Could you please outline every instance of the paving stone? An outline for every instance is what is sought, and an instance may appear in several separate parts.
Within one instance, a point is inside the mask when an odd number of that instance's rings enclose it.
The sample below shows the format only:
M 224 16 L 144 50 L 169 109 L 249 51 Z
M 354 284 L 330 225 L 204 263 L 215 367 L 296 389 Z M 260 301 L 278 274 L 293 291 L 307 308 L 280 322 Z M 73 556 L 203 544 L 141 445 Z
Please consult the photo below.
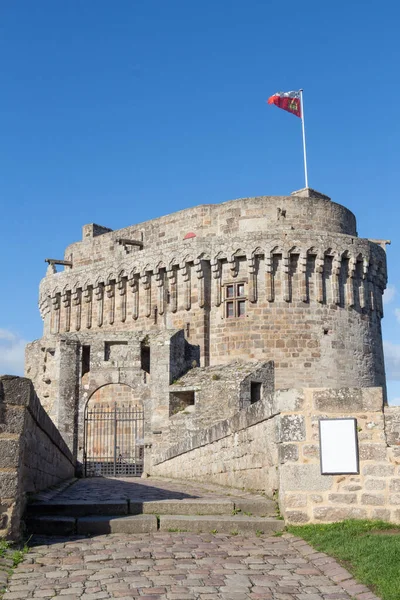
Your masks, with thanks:
M 268 519 L 235 515 L 161 515 L 160 519 L 174 519 L 180 529 L 194 517 L 207 525 L 205 533 L 189 532 L 170 532 L 164 528 L 158 531 L 130 533 L 124 529 L 117 533 L 115 528 L 110 526 L 111 521 L 117 523 L 150 519 L 154 523 L 157 519 L 152 513 L 113 518 L 108 516 L 78 517 L 78 521 L 91 525 L 97 522 L 107 526 L 107 532 L 101 533 L 98 529 L 94 538 L 61 536 L 50 538 L 40 535 L 32 540 L 33 546 L 11 578 L 4 600 L 27 600 L 52 597 L 67 600 L 102 600 L 114 598 L 120 600 L 305 600 L 349 600 L 353 596 L 359 600 L 378 600 L 369 590 L 352 579 L 350 574 L 332 559 L 314 550 L 302 540 L 286 534 L 282 537 L 257 536 L 251 529 L 246 534 L 230 535 L 231 523 L 260 521 L 266 523 Z M 148 482 L 96 481 L 91 485 L 83 479 L 83 486 L 72 486 L 61 492 L 62 501 L 77 502 L 78 490 L 85 491 L 85 501 L 93 501 L 94 492 L 100 502 L 109 502 L 112 498 L 128 503 L 128 499 L 138 498 L 138 491 L 142 490 L 140 498 L 154 507 L 172 502 L 179 506 L 192 502 L 207 506 L 209 499 L 216 498 L 220 508 L 226 500 L 231 507 L 232 497 L 227 499 L 217 485 L 210 492 L 206 486 L 191 484 L 187 487 L 175 482 L 159 483 L 156 493 Z M 224 516 L 229 517 L 227 531 L 221 532 Z M 251 494 L 245 494 L 239 497 L 251 501 Z M 132 485 L 137 489 L 136 495 L 131 493 Z M 210 529 L 216 529 L 221 533 L 211 534 Z

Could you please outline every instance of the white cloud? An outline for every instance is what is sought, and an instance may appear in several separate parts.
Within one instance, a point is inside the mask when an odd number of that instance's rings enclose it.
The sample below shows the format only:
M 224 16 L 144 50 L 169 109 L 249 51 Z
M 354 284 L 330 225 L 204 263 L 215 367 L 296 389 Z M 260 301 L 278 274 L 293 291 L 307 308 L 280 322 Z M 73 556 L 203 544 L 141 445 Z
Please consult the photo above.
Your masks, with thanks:
M 400 308 L 396 308 L 394 311 L 395 316 L 398 322 L 400 323 Z
M 0 374 L 23 375 L 24 371 L 24 359 L 25 347 L 28 342 L 18 335 L 11 331 L 6 329 L 0 329 Z
M 383 343 L 385 359 L 386 373 L 388 379 L 393 380 L 400 381 L 400 345 L 391 342 L 385 341 Z
M 383 296 L 383 304 L 386 305 L 390 303 L 394 298 L 396 294 L 396 289 L 394 285 L 390 284 L 389 284 L 385 290 Z

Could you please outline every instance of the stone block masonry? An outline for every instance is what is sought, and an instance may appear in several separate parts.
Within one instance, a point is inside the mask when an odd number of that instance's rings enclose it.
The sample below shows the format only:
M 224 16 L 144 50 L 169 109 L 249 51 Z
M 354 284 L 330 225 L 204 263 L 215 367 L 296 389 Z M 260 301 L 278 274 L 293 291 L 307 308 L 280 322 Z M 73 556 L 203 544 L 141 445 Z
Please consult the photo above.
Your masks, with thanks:
M 245 198 L 216 205 L 203 205 L 116 231 L 94 225 L 85 226 L 83 240 L 67 247 L 64 258 L 73 264 L 56 274 L 51 267 L 40 285 L 40 309 L 44 321 L 43 352 L 36 361 L 34 347 L 28 350 L 26 375 L 33 379 L 46 407 L 54 402 L 56 363 L 63 359 L 52 351 L 59 335 L 89 346 L 92 338 L 128 334 L 137 335 L 171 329 L 182 329 L 188 342 L 199 347 L 200 366 L 217 365 L 235 360 L 275 360 L 276 388 L 328 386 L 385 386 L 380 326 L 382 314 L 382 294 L 386 284 L 386 258 L 384 249 L 374 241 L 357 237 L 355 216 L 344 207 L 309 189 L 291 196 Z
M 263 196 L 237 199 L 219 204 L 194 207 L 116 231 L 94 224 L 83 226 L 83 239 L 65 248 L 63 270 L 56 272 L 52 263 L 40 285 L 39 304 L 44 324 L 43 337 L 27 345 L 25 374 L 32 379 L 37 395 L 76 459 L 85 460 L 84 412 L 99 395 L 108 402 L 122 403 L 115 386 L 128 385 L 132 390 L 132 402 L 142 405 L 145 417 L 145 469 L 151 469 L 152 456 L 195 431 L 231 417 L 240 407 L 235 405 L 238 397 L 254 401 L 270 387 L 252 372 L 247 392 L 238 390 L 231 364 L 273 364 L 273 389 L 363 387 L 379 386 L 386 390 L 381 328 L 382 296 L 387 280 L 385 243 L 358 237 L 355 217 L 349 210 L 309 188 L 286 196 Z M 199 369 L 217 368 L 206 385 L 201 379 Z
M 220 484 L 258 490 L 270 496 L 279 491 L 280 512 L 288 523 L 332 522 L 350 518 L 382 519 L 400 524 L 400 407 L 383 408 L 382 388 L 309 389 L 277 391 L 239 412 L 231 418 L 195 433 L 155 457 L 153 474 L 205 481 L 212 481 Z M 355 475 L 321 475 L 319 452 L 319 418 L 335 418 L 353 417 L 357 420 L 360 473 Z
M 183 441 L 172 446 L 155 457 L 151 474 L 179 478 L 192 479 L 203 482 L 213 482 L 223 485 L 262 491 L 271 497 L 278 487 L 278 447 L 276 442 L 277 414 L 272 395 L 236 413 L 233 417 L 219 422 L 212 426 L 186 436 Z
M 27 496 L 74 476 L 75 470 L 75 462 L 65 442 L 38 400 L 30 380 L 11 376 L 0 376 L 0 535 L 15 540 L 21 536 L 21 520 L 25 507 Z
M 259 489 L 269 494 L 279 489 L 282 513 L 289 522 L 330 521 L 345 515 L 399 519 L 399 418 L 397 412 L 385 407 L 385 374 L 381 331 L 382 295 L 387 283 L 385 241 L 358 238 L 355 215 L 323 194 L 307 188 L 286 196 L 244 198 L 215 205 L 201 205 L 116 231 L 93 224 L 84 226 L 83 239 L 65 248 L 63 270 L 57 273 L 52 263 L 41 283 L 39 305 L 44 324 L 43 337 L 27 346 L 25 375 L 31 377 L 38 395 L 76 460 L 88 461 L 88 437 L 84 435 L 90 407 L 116 405 L 140 406 L 145 427 L 126 449 L 119 444 L 117 424 L 106 457 L 93 447 L 92 458 L 99 469 L 136 460 L 138 446 L 144 472 L 184 476 Z M 321 476 L 319 464 L 318 419 L 331 414 L 357 417 L 361 472 L 356 476 Z
M 329 522 L 352 518 L 380 519 L 400 524 L 400 407 L 384 407 L 381 388 L 345 389 L 304 389 L 296 406 L 282 406 L 280 418 L 279 444 L 282 449 L 279 470 L 279 498 L 281 510 L 288 523 Z M 319 418 L 341 418 L 356 417 L 359 457 L 359 473 L 352 475 L 320 475 Z

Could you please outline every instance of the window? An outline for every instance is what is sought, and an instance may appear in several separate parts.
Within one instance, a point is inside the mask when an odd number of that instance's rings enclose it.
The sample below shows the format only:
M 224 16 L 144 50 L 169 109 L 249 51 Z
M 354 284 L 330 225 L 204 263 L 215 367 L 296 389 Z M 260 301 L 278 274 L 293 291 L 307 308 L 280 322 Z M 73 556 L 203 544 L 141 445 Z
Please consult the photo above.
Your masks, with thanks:
M 250 401 L 252 405 L 256 402 L 260 401 L 261 397 L 262 384 L 259 382 L 251 382 L 251 391 L 250 389 L 251 394 Z
M 150 374 L 150 346 L 149 346 L 147 341 L 143 340 L 141 343 L 141 348 L 140 346 L 141 354 L 141 369 L 145 371 L 146 373 Z
M 172 416 L 180 412 L 184 412 L 191 407 L 195 405 L 195 391 L 189 390 L 187 391 L 177 391 L 170 393 L 169 398 L 169 415 Z
M 81 363 L 82 371 L 81 375 L 84 376 L 85 374 L 90 372 L 90 346 L 88 345 L 83 345 L 82 348 Z
M 245 317 L 246 312 L 245 283 L 235 283 L 233 284 L 227 284 L 225 287 L 225 318 Z

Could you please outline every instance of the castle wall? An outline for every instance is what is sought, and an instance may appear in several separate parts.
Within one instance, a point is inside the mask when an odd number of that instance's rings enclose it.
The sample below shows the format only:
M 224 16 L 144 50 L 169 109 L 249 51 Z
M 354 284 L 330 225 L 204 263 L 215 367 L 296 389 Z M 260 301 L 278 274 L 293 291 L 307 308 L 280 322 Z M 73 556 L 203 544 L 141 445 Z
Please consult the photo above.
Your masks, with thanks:
M 46 339 L 59 334 L 72 335 L 85 331 L 101 335 L 107 332 L 154 332 L 170 329 L 183 329 L 190 344 L 199 346 L 202 365 L 223 363 L 236 359 L 276 360 L 276 386 L 282 388 L 298 385 L 312 386 L 345 384 L 351 386 L 385 385 L 380 323 L 382 315 L 382 295 L 386 280 L 384 251 L 377 244 L 352 238 L 335 240 L 337 251 L 332 249 L 333 239 L 316 240 L 319 250 L 314 246 L 307 248 L 305 239 L 296 238 L 296 246 L 290 250 L 274 247 L 268 254 L 258 246 L 250 252 L 236 256 L 229 262 L 229 252 L 225 251 L 225 258 L 189 260 L 158 276 L 155 267 L 144 275 L 132 274 L 132 281 L 123 275 L 128 269 L 122 269 L 120 277 L 107 284 L 106 270 L 103 275 L 104 282 L 96 287 L 90 283 L 91 273 L 86 271 L 87 284 L 74 283 L 72 274 L 64 272 L 46 278 L 42 284 L 42 294 L 49 294 L 44 317 L 53 334 L 47 332 Z M 227 288 L 243 283 L 244 316 L 227 318 Z M 78 292 L 61 294 L 57 289 L 78 286 Z M 93 280 L 100 277 L 97 269 L 92 275 Z M 89 302 L 83 300 L 85 286 Z M 77 299 L 74 305 L 71 299 L 74 293 Z
M 83 240 L 68 247 L 63 258 L 71 263 L 58 273 L 50 263 L 47 275 L 40 284 L 40 308 L 44 323 L 44 338 L 27 346 L 26 374 L 32 378 L 38 394 L 76 457 L 81 456 L 83 445 L 83 416 L 86 403 L 95 390 L 110 383 L 127 383 L 145 408 L 147 434 L 157 448 L 167 447 L 185 426 L 194 431 L 199 426 L 198 415 L 178 426 L 179 415 L 171 428 L 169 385 L 190 368 L 226 365 L 234 360 L 245 361 L 274 362 L 275 388 L 312 387 L 386 387 L 381 330 L 382 295 L 386 285 L 386 257 L 384 249 L 378 242 L 357 238 L 355 217 L 350 211 L 312 190 L 302 190 L 291 196 L 247 198 L 216 205 L 203 205 L 117 231 L 91 224 L 83 227 Z M 147 339 L 150 345 L 152 369 L 149 374 L 142 365 L 141 345 Z M 83 365 L 90 354 L 90 371 Z
M 279 487 L 278 460 L 278 446 L 276 439 L 277 417 L 271 396 L 264 402 L 255 404 L 227 419 L 199 431 L 188 431 L 186 436 L 164 451 L 155 455 L 152 475 L 192 480 L 208 483 L 212 482 L 236 488 L 242 488 L 261 491 L 271 498 Z
M 192 435 L 217 423 L 231 417 L 240 410 L 249 407 L 252 401 L 251 388 L 251 382 L 257 382 L 260 386 L 260 399 L 266 399 L 274 390 L 274 372 L 273 363 L 242 362 L 236 361 L 227 365 L 196 369 L 190 371 L 170 386 L 169 391 L 169 403 L 170 407 L 169 418 L 164 424 L 163 438 L 167 439 L 169 446 L 187 439 Z M 191 391 L 193 404 L 185 405 L 186 396 Z
M 363 389 L 305 389 L 301 394 L 297 394 L 297 401 L 282 406 L 278 436 L 280 448 L 279 485 L 279 500 L 282 513 L 289 523 L 323 522 L 334 522 L 349 518 L 364 519 L 378 519 L 400 524 L 400 449 L 398 443 L 400 432 L 400 408 L 383 407 L 382 388 Z M 347 417 L 356 418 L 359 461 L 359 474 L 321 475 L 319 441 L 319 419 L 324 418 L 338 419 Z
M 281 513 L 286 522 L 294 524 L 332 522 L 350 518 L 379 519 L 400 524 L 400 407 L 383 407 L 382 388 L 354 389 L 305 388 L 300 390 L 282 390 L 268 395 L 255 404 L 241 410 L 231 417 L 207 428 L 191 432 L 183 439 L 156 454 L 152 471 L 154 475 L 175 477 L 259 490 L 272 497 L 277 491 Z M 319 436 L 319 419 L 324 418 L 339 419 L 356 418 L 359 474 L 321 475 Z
M 54 354 L 56 366 L 51 373 L 47 369 L 48 362 L 41 363 L 42 373 L 39 367 L 39 360 L 49 352 L 43 344 L 44 340 L 26 345 L 26 371 L 36 376 L 35 390 L 43 399 L 43 405 L 63 436 L 74 456 L 79 460 L 83 461 L 84 435 L 84 414 L 88 402 L 123 402 L 133 400 L 142 406 L 145 414 L 145 438 L 155 446 L 169 445 L 169 385 L 199 361 L 198 349 L 189 345 L 185 339 L 182 331 L 168 330 L 160 332 L 133 335 L 128 332 L 120 333 L 103 332 L 99 334 L 82 331 L 70 337 L 60 335 L 54 336 L 51 352 Z M 153 438 L 152 432 L 163 430 L 163 436 Z M 142 345 L 148 350 L 148 354 L 142 355 Z M 85 355 L 85 349 L 89 349 L 89 353 Z
M 28 494 L 33 494 L 73 477 L 75 472 L 75 461 L 60 433 L 39 402 L 30 380 L 12 376 L 1 376 L 0 381 L 0 412 L 1 416 L 0 447 L 0 535 L 15 540 L 21 537 L 20 523 L 25 507 Z

